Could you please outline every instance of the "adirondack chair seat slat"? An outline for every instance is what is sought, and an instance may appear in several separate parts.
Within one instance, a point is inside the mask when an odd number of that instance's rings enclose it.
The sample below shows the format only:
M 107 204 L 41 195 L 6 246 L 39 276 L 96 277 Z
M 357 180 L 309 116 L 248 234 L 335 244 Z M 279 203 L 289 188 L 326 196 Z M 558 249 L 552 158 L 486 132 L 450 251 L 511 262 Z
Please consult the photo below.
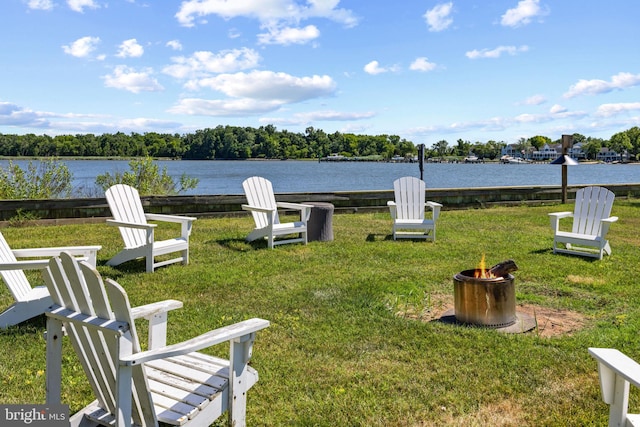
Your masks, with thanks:
M 180 373 L 180 381 L 184 381 L 184 377 L 192 379 L 192 383 L 207 385 L 213 388 L 220 389 L 226 387 L 229 377 L 228 362 L 224 365 L 214 358 L 211 363 L 203 363 L 202 359 L 198 359 L 198 364 L 190 364 L 195 358 L 190 356 L 207 356 L 200 353 L 191 353 L 189 354 L 160 360 L 150 361 L 144 365 L 154 368 L 154 373 L 158 375 L 164 373 L 171 376 L 176 372 Z M 171 377 L 166 378 L 168 381 Z
M 602 240 L 601 236 L 576 233 L 560 231 L 556 232 L 556 236 L 563 239 L 563 241 L 569 241 L 569 243 L 573 243 L 578 244 L 583 241 L 594 242 L 598 242 Z M 574 239 L 574 242 L 570 241 Z
M 426 184 L 418 178 L 407 176 L 398 179 L 394 181 L 394 200 L 387 202 L 392 219 L 392 232 L 394 240 L 401 238 L 417 238 L 435 241 L 436 235 L 436 222 L 439 216 L 442 205 L 439 203 L 431 201 L 425 201 L 426 197 Z M 426 218 L 425 211 L 431 212 L 431 218 Z
M 606 237 L 611 224 L 619 219 L 614 216 L 610 216 L 615 197 L 614 193 L 603 187 L 592 186 L 580 189 L 576 193 L 575 205 L 573 213 L 568 211 L 549 213 L 550 222 L 554 234 L 553 253 L 564 253 L 592 257 L 600 259 L 606 254 L 611 255 L 611 248 Z M 561 219 L 569 219 L 574 220 L 570 231 L 561 229 Z
M 171 405 L 167 406 L 162 404 L 161 401 L 156 399 L 155 396 L 163 396 L 165 402 L 169 400 L 175 403 L 180 402 L 198 409 L 203 409 L 221 390 L 200 384 L 196 387 L 192 387 L 195 391 L 188 391 L 178 386 L 189 387 L 189 382 L 182 384 L 174 378 L 172 380 L 177 386 L 175 386 L 167 382 L 157 381 L 150 376 L 148 370 L 146 371 L 149 387 L 154 398 L 153 400 L 154 404 L 171 408 Z M 187 413 L 182 411 L 178 412 Z
M 266 239 L 269 248 L 279 245 L 291 243 L 300 243 L 307 244 L 308 222 L 313 206 L 305 204 L 286 202 L 277 202 L 273 191 L 272 182 L 262 177 L 255 176 L 246 179 L 243 183 L 243 187 L 248 204 L 242 204 L 242 209 L 251 212 L 255 223 L 255 228 L 245 239 L 250 242 L 260 239 Z M 300 221 L 281 223 L 278 208 L 299 211 Z M 297 235 L 294 238 L 288 235 Z
M 141 258 L 146 259 L 146 272 L 152 272 L 159 267 L 175 263 L 188 264 L 189 256 L 189 238 L 192 228 L 192 223 L 198 218 L 185 216 L 158 214 L 145 214 L 138 190 L 130 186 L 122 184 L 117 184 L 106 190 L 105 195 L 113 217 L 107 220 L 107 224 L 118 227 L 124 243 L 124 248 L 107 262 L 108 265 L 116 266 L 128 261 Z M 157 224 L 148 223 L 148 219 L 160 222 L 181 223 L 181 229 L 179 237 L 155 241 L 155 231 Z M 167 260 L 155 261 L 156 257 L 177 252 L 181 255 Z
M 70 340 L 97 400 L 70 418 L 71 427 L 101 425 L 119 427 L 134 425 L 147 426 L 168 425 L 202 427 L 208 426 L 224 413 L 229 412 L 229 425 L 242 426 L 246 424 L 246 393 L 258 380 L 258 373 L 248 365 L 257 331 L 269 327 L 269 322 L 262 319 L 251 319 L 213 330 L 177 344 L 166 345 L 166 337 L 159 337 L 160 331 L 167 332 L 166 311 L 180 307 L 180 303 L 174 300 L 148 305 L 140 309 L 132 310 L 125 290 L 113 280 L 103 281 L 97 270 L 86 262 L 79 262 L 66 252 L 49 260 L 49 267 L 43 274 L 54 303 L 52 310 L 47 313 L 47 404 L 61 404 L 61 395 L 63 338 Z M 143 352 L 138 341 L 134 319 L 142 315 L 149 320 L 149 349 Z M 221 343 L 230 343 L 228 360 L 204 354 L 197 351 Z

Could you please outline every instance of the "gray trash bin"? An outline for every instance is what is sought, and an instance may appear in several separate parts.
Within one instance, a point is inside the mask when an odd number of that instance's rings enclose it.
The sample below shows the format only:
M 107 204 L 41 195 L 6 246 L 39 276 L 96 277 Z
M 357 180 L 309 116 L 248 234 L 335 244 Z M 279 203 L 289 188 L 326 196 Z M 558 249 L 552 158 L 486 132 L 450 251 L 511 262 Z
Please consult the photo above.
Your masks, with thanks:
M 332 241 L 334 237 L 332 226 L 332 221 L 334 209 L 334 205 L 326 202 L 303 202 L 306 204 L 313 206 L 307 225 L 308 231 L 307 237 L 309 241 Z

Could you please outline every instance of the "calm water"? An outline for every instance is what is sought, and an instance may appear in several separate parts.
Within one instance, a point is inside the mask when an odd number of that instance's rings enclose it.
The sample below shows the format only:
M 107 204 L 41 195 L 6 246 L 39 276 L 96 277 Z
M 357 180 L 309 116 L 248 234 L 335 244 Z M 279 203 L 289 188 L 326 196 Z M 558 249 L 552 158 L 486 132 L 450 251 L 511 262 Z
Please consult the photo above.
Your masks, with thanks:
M 272 180 L 275 192 L 310 192 L 372 190 L 387 190 L 392 188 L 393 179 L 403 176 L 420 176 L 419 166 L 415 163 L 326 162 L 306 161 L 158 161 L 160 168 L 166 167 L 170 176 L 178 177 L 183 173 L 200 180 L 197 188 L 185 194 L 243 194 L 242 181 L 249 176 L 257 175 Z M 425 164 L 423 177 L 429 188 L 457 188 L 534 185 L 561 185 L 561 166 L 546 164 Z M 588 164 L 568 167 L 568 185 L 640 183 L 640 164 Z M 90 189 L 95 193 L 95 179 L 98 174 L 129 171 L 128 161 L 106 160 L 63 160 L 74 177 L 74 187 Z M 16 161 L 24 169 L 29 161 Z M 8 161 L 0 161 L 0 167 L 6 167 Z

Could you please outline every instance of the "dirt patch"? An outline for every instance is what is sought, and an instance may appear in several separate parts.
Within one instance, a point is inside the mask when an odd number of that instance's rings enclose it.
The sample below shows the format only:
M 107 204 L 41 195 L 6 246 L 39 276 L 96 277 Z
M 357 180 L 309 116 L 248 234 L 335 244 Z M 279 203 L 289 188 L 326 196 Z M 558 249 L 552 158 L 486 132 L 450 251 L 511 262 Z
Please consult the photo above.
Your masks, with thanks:
M 536 329 L 531 332 L 543 337 L 548 337 L 564 335 L 569 335 L 583 328 L 587 320 L 586 316 L 570 310 L 566 310 L 554 309 L 536 305 L 528 304 L 516 304 L 516 311 L 522 313 L 526 314 L 534 318 L 536 323 Z M 446 313 L 454 309 L 454 304 L 450 295 L 435 296 L 431 295 L 429 303 L 430 307 L 427 308 L 418 313 L 413 307 L 407 307 L 403 310 L 397 311 L 397 315 L 402 317 L 411 318 L 422 321 L 437 321 Z

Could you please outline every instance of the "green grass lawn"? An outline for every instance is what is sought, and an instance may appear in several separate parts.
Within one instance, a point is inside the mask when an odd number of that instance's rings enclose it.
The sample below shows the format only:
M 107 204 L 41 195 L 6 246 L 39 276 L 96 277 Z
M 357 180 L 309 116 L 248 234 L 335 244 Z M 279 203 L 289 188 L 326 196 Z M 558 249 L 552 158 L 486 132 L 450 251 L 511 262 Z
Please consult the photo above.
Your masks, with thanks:
M 612 213 L 620 217 L 609 232 L 613 254 L 600 261 L 576 256 L 555 255 L 551 252 L 552 236 L 547 213 L 573 209 L 570 205 L 443 211 L 438 224 L 437 242 L 391 240 L 391 220 L 387 213 L 334 215 L 333 222 L 335 241 L 281 246 L 269 251 L 264 243 L 248 244 L 243 239 L 254 225 L 250 217 L 198 220 L 194 225 L 189 266 L 173 265 L 147 275 L 142 261 L 131 262 L 114 269 L 103 264 L 120 249 L 121 240 L 117 230 L 104 224 L 7 228 L 0 230 L 13 248 L 91 244 L 102 244 L 97 268 L 104 276 L 116 280 L 127 290 L 134 306 L 168 298 L 184 301 L 184 308 L 170 313 L 170 344 L 252 316 L 271 320 L 271 327 L 258 334 L 251 363 L 260 373 L 260 381 L 248 394 L 248 421 L 250 425 L 335 426 L 483 426 L 540 425 L 577 426 L 606 424 L 608 407 L 601 401 L 595 361 L 587 354 L 587 347 L 616 347 L 640 361 L 640 267 L 640 201 L 616 201 Z M 584 318 L 583 326 L 570 334 L 545 337 L 535 330 L 525 334 L 503 334 L 490 329 L 470 328 L 429 319 L 426 315 L 444 301 L 453 303 L 453 274 L 476 267 L 484 253 L 488 266 L 512 257 L 520 268 L 515 274 L 517 303 L 570 311 Z M 44 373 L 45 363 L 44 316 L 0 333 L 0 403 L 45 403 Z M 65 359 L 63 398 L 74 412 L 94 398 L 70 348 Z M 13 301 L 5 287 L 0 287 L 0 308 Z M 226 355 L 227 346 L 210 350 Z M 638 407 L 638 398 L 633 394 L 632 407 Z

